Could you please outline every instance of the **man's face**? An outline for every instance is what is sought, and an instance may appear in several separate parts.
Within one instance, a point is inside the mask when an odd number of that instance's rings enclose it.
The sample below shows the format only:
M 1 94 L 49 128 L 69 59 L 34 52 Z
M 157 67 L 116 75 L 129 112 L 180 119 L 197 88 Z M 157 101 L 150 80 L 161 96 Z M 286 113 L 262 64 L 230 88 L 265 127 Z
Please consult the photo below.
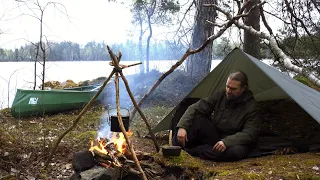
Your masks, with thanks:
M 242 95 L 245 90 L 246 87 L 241 87 L 241 82 L 236 80 L 233 80 L 229 78 L 227 79 L 226 88 L 226 94 L 227 100 L 235 100 Z

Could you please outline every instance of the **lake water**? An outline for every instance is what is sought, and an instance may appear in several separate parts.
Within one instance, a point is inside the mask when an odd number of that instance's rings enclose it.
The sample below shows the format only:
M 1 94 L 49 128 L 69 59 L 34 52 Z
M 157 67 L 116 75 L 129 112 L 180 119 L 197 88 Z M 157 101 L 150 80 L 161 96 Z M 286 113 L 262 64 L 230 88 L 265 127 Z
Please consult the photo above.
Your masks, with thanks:
M 105 77 L 109 76 L 113 68 L 109 65 L 109 61 L 63 61 L 59 62 L 46 62 L 46 74 L 45 81 L 56 81 L 63 82 L 70 79 L 77 83 L 81 81 L 90 80 L 100 77 L 104 76 Z M 34 80 L 34 62 L 1 62 L 0 67 L 0 109 L 10 107 L 12 103 L 17 89 L 32 89 Z M 167 60 L 165 61 L 150 61 L 150 70 L 154 69 L 161 72 L 165 72 L 170 69 L 172 65 L 173 65 L 177 62 L 173 60 Z M 140 65 L 128 68 L 123 71 L 124 75 L 129 75 L 139 73 L 139 66 Z M 212 60 L 212 69 L 218 65 L 222 60 Z M 37 74 L 40 75 L 42 68 L 38 63 L 37 68 Z M 132 64 L 138 61 L 124 61 L 123 64 Z M 185 64 L 182 64 L 178 69 L 185 69 Z M 37 86 L 40 86 L 41 81 L 38 77 L 37 82 Z

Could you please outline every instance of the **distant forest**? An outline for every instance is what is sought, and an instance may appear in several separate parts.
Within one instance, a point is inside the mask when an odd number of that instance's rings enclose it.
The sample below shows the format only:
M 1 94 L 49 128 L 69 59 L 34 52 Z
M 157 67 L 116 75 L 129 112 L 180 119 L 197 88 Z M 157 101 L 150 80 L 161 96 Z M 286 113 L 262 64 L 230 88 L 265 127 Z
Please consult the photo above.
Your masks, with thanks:
M 140 56 L 138 52 L 138 43 L 131 41 L 126 41 L 126 43 L 116 44 L 107 44 L 104 42 L 94 42 L 96 41 L 89 42 L 82 47 L 80 44 L 68 41 L 64 41 L 62 42 L 48 42 L 46 45 L 46 51 L 47 61 L 83 61 L 106 60 L 111 60 L 107 51 L 107 45 L 109 45 L 114 53 L 121 51 L 122 55 L 122 60 L 140 60 Z M 150 44 L 150 60 L 173 60 L 181 58 L 185 52 L 187 48 L 173 42 L 167 41 L 162 41 Z M 13 50 L 11 49 L 0 49 L 0 62 L 13 61 L 34 61 L 36 58 L 36 48 L 35 44 L 30 43 L 20 47 Z M 142 58 L 145 59 L 145 51 Z M 41 57 L 43 54 L 37 54 Z

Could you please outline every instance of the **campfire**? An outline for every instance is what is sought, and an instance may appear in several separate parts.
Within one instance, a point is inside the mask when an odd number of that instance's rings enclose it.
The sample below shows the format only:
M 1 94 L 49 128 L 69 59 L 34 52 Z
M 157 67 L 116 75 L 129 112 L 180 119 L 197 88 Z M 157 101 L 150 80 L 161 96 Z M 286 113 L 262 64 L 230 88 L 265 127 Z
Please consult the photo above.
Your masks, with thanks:
M 132 159 L 132 155 L 128 149 L 123 133 L 119 132 L 112 132 L 111 138 L 102 137 L 98 137 L 96 140 L 91 142 L 91 146 L 88 151 L 81 151 L 74 154 L 73 160 L 72 164 L 75 171 L 76 172 L 74 176 L 83 177 L 88 177 L 88 176 L 92 179 L 96 178 L 96 174 L 104 175 L 103 177 L 107 176 L 112 179 L 117 179 L 121 176 L 128 175 L 132 176 L 134 175 L 138 177 L 142 174 L 137 170 L 135 163 Z M 148 176 L 156 176 L 156 174 L 149 165 L 140 162 L 142 167 L 147 174 L 148 172 Z M 151 158 L 151 157 L 145 154 L 138 152 L 139 161 L 144 160 Z M 126 132 L 129 137 L 131 137 L 133 133 L 129 130 L 130 131 Z
M 107 167 L 116 167 L 114 166 L 121 167 L 125 163 L 127 159 L 124 155 L 127 149 L 127 147 L 125 139 L 123 133 L 121 133 L 113 132 L 112 137 L 110 140 L 107 138 L 97 138 L 95 142 L 91 142 L 91 146 L 89 150 L 90 151 L 92 152 L 95 159 L 100 165 Z M 127 132 L 127 133 L 129 137 L 133 135 L 131 131 Z
M 113 133 L 111 138 L 108 138 L 107 134 L 104 133 L 106 129 L 104 127 L 102 132 L 98 133 L 98 137 L 95 141 L 91 143 L 91 147 L 87 151 L 75 152 L 72 163 L 75 173 L 70 179 L 122 179 L 123 175 L 134 175 L 145 180 L 159 175 L 155 170 L 154 172 L 150 166 L 139 161 L 141 161 L 143 157 L 142 152 L 138 157 L 129 138 L 132 134 L 132 132 L 128 132 L 129 126 L 129 111 L 120 108 L 119 95 L 119 77 L 121 77 L 125 84 L 128 93 L 136 109 L 137 109 L 147 126 L 156 148 L 157 152 L 160 150 L 157 142 L 149 124 L 145 116 L 140 109 L 133 96 L 129 87 L 126 79 L 122 72 L 123 69 L 140 64 L 142 63 L 138 63 L 130 65 L 123 65 L 119 64 L 122 55 L 120 52 L 118 57 L 114 54 L 108 46 L 107 47 L 108 51 L 112 60 L 111 66 L 115 66 L 110 75 L 101 87 L 97 93 L 84 108 L 83 112 L 91 105 L 93 101 L 101 92 L 113 75 L 115 75 L 116 103 L 116 109 L 112 109 L 108 111 L 110 123 L 110 128 Z M 74 124 L 76 124 L 80 119 L 82 113 L 80 113 Z M 50 152 L 50 154 L 47 161 L 48 163 L 52 156 Z M 127 154 L 127 147 L 131 151 Z
M 97 138 L 96 140 L 97 146 L 96 144 L 95 146 L 93 141 L 91 142 L 91 146 L 89 150 L 91 151 L 96 150 L 100 151 L 103 153 L 108 153 L 105 146 L 106 146 L 107 143 L 113 143 L 117 150 L 123 154 L 126 152 L 126 147 L 127 147 L 125 139 L 123 133 L 120 133 L 114 132 L 113 131 L 111 140 L 109 140 L 106 138 Z M 128 131 L 127 134 L 130 138 L 132 135 L 132 131 Z

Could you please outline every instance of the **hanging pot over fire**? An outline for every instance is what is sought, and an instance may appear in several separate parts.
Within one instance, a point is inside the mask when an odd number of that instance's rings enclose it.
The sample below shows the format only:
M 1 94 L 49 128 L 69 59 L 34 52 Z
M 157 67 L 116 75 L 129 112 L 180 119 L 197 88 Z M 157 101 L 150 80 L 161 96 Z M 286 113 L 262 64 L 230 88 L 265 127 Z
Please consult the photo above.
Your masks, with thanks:
M 120 128 L 120 127 L 117 114 L 117 109 L 115 108 L 113 108 L 108 110 L 108 115 L 110 122 L 111 131 L 114 132 L 122 132 Z M 126 131 L 130 130 L 129 129 L 129 122 L 130 114 L 128 109 L 124 108 L 120 108 L 120 115 L 122 118 L 123 123 Z

